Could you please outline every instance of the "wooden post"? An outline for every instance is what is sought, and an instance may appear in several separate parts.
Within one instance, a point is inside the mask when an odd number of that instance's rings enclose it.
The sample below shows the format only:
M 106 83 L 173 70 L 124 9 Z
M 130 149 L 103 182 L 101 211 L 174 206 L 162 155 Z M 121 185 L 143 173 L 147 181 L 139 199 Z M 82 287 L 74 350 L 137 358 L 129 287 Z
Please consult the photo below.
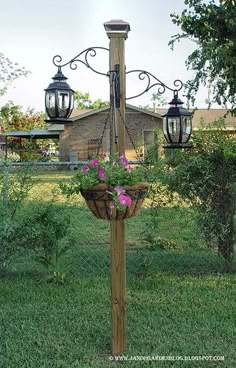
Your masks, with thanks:
M 111 251 L 111 318 L 112 340 L 112 354 L 117 355 L 123 353 L 126 348 L 125 309 L 126 279 L 126 265 L 125 242 L 125 225 L 124 220 L 115 220 L 111 222 L 110 229 L 111 235 L 110 239 Z M 120 88 L 120 108 L 114 107 L 114 114 L 115 128 L 113 125 L 112 134 L 112 153 L 125 154 L 125 128 L 124 124 L 125 116 L 125 48 L 124 46 L 127 35 L 130 28 L 128 23 L 119 20 L 105 23 L 104 25 L 107 31 L 107 34 L 110 40 L 110 70 L 115 70 L 117 64 L 119 66 Z M 113 104 L 113 100 L 112 87 L 111 90 L 111 104 Z

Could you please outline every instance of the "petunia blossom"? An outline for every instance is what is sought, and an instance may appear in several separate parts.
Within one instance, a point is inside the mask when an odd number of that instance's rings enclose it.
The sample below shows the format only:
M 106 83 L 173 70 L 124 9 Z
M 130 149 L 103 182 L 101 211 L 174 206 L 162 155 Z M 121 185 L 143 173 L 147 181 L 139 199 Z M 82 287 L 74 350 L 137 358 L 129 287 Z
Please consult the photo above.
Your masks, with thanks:
M 125 167 L 125 170 L 128 172 L 130 172 L 134 170 L 132 166 L 128 165 Z
M 120 156 L 120 162 L 125 168 L 128 164 L 128 161 L 124 154 Z
M 132 203 L 132 201 L 131 197 L 127 196 L 128 195 L 121 194 L 118 198 L 119 203 L 124 206 L 130 207 Z
M 114 190 L 118 195 L 118 196 L 125 193 L 125 189 L 121 188 L 123 187 L 116 186 L 114 189 Z
M 100 180 L 105 180 L 106 179 L 105 170 L 104 168 L 100 168 L 98 171 L 98 175 Z
M 91 167 L 96 167 L 100 164 L 99 163 L 97 159 L 92 159 L 89 164 L 90 164 Z
M 88 173 L 90 169 L 88 165 L 85 165 L 82 169 L 83 173 L 86 174 Z

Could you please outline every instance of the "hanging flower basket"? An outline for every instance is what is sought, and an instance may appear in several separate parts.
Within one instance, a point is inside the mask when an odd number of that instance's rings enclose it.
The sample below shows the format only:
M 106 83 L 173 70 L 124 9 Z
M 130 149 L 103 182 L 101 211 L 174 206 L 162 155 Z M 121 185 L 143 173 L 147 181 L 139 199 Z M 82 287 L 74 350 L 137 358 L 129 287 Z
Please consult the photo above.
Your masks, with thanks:
M 124 154 L 119 156 L 118 154 L 108 159 L 105 155 L 92 159 L 88 164 L 83 166 L 71 180 L 70 185 L 61 183 L 62 192 L 68 196 L 81 193 L 94 216 L 100 219 L 113 220 L 123 220 L 137 215 L 149 188 L 149 184 L 141 181 L 147 176 L 145 170 L 141 167 L 133 168 L 129 163 Z
M 113 220 L 124 220 L 124 219 L 136 216 L 138 213 L 149 188 L 149 183 L 140 183 L 130 186 L 124 186 L 125 194 L 131 198 L 131 202 L 130 206 L 125 206 L 122 210 L 117 208 L 114 204 L 113 199 L 112 192 L 114 188 L 105 183 L 101 183 L 85 190 L 81 190 L 82 195 L 86 201 L 88 207 L 94 215 L 96 217 L 100 219 Z

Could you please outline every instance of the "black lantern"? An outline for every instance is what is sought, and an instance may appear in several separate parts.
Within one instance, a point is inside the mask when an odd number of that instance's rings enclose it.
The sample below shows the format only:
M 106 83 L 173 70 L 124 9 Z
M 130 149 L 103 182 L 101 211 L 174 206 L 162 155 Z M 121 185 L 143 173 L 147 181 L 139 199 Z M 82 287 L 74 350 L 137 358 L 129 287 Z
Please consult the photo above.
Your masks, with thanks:
M 73 109 L 74 104 L 74 100 L 73 95 L 74 92 L 66 81 L 68 79 L 62 74 L 60 66 L 56 75 L 52 78 L 53 82 L 49 84 L 48 88 L 45 91 L 45 102 L 46 112 L 50 119 L 47 122 L 63 124 L 69 121 L 68 117 L 69 118 Z
M 178 94 L 176 91 L 172 100 L 170 103 L 170 107 L 166 113 L 162 115 L 163 119 L 163 130 L 164 134 L 167 144 L 164 145 L 164 148 L 190 148 L 193 146 L 188 143 L 191 135 L 192 129 L 192 113 L 183 107 L 182 108 L 183 102 L 178 98 Z

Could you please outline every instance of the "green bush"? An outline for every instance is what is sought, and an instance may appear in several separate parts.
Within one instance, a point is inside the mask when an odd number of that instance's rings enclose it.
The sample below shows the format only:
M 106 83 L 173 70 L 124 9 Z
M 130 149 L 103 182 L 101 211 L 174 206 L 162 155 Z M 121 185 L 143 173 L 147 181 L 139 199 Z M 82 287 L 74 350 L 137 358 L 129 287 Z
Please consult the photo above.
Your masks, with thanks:
M 234 220 L 235 206 L 234 183 L 236 179 L 236 149 L 235 138 L 226 131 L 223 120 L 219 120 L 194 133 L 193 138 L 193 148 L 189 150 L 176 151 L 172 154 L 168 155 L 158 163 L 157 169 L 159 178 L 164 185 L 172 192 L 177 192 L 183 199 L 187 200 L 197 211 L 197 219 L 200 232 L 211 247 L 217 247 L 219 252 L 224 258 L 228 268 L 233 257 L 234 241 Z
M 73 244 L 72 239 L 69 235 L 70 225 L 70 217 L 64 213 L 64 209 L 52 202 L 51 203 L 31 205 L 22 215 L 21 224 L 20 238 L 17 245 L 22 249 L 31 250 L 36 260 L 46 268 L 48 274 L 47 279 L 54 281 L 57 283 L 63 283 L 66 276 L 70 269 L 71 264 L 70 255 L 71 248 Z
M 29 164 L 19 172 L 10 173 L 10 169 L 7 164 L 3 168 L 0 178 L 0 264 L 5 267 L 13 258 L 18 256 L 20 249 L 18 245 L 19 235 L 18 235 L 21 231 L 21 218 L 19 213 L 28 194 L 33 185 L 33 182 L 31 176 L 31 167 Z
M 1 176 L 0 187 L 1 192 L 0 211 L 0 266 L 5 267 L 15 258 L 23 254 L 31 254 L 39 262 L 45 266 L 48 272 L 48 278 L 58 282 L 63 282 L 67 272 L 69 271 L 70 265 L 69 255 L 72 243 L 69 233 L 70 225 L 70 217 L 64 213 L 64 210 L 53 201 L 46 203 L 30 203 L 26 201 L 28 194 L 34 183 L 31 177 L 31 169 L 29 165 L 19 172 L 9 173 L 9 169 L 6 165 Z

